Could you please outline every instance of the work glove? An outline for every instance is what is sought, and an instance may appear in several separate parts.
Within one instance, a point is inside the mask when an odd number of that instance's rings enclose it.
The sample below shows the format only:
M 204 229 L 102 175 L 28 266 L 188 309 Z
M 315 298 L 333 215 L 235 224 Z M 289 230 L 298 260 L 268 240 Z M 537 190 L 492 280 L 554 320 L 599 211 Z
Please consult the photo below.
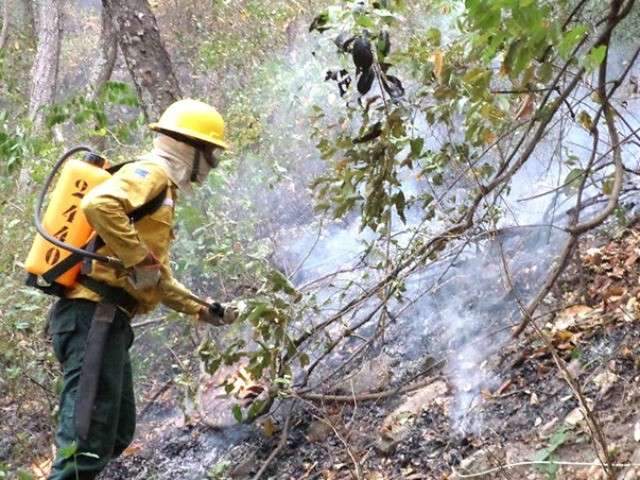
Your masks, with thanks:
M 142 290 L 152 288 L 158 285 L 161 277 L 161 265 L 154 255 L 150 253 L 143 259 L 143 261 L 137 264 L 130 270 L 127 278 L 135 290 Z
M 224 306 L 217 302 L 213 302 L 209 307 L 202 307 L 198 314 L 198 319 L 203 322 L 216 326 L 228 325 L 229 324 L 234 323 L 238 316 L 238 312 L 236 308 L 232 306 Z

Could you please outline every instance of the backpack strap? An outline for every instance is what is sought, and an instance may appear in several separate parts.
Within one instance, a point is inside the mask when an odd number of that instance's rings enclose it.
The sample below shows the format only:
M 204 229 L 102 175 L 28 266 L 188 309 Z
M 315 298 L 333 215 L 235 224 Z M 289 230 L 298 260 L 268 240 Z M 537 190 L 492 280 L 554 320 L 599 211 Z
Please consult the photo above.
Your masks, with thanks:
M 168 187 L 167 187 L 152 199 L 138 208 L 131 212 L 128 216 L 132 223 L 136 223 L 143 218 L 156 212 L 163 204 L 167 196 Z M 87 250 L 94 253 L 105 245 L 105 241 L 97 234 L 89 243 L 86 247 Z M 85 256 L 83 263 L 82 273 L 87 275 L 91 270 L 91 259 Z
M 130 160 L 115 165 L 109 166 L 111 167 L 106 168 L 106 171 L 112 175 L 118 172 L 124 166 L 135 162 L 137 160 Z

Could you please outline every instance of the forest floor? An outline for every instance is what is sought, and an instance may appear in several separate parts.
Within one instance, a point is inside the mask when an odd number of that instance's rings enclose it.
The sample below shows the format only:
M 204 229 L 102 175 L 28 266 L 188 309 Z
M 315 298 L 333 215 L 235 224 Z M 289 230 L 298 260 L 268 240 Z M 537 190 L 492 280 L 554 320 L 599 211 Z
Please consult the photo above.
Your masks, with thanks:
M 589 429 L 577 401 L 549 353 L 535 333 L 530 332 L 490 359 L 490 366 L 504 382 L 494 391 L 481 390 L 469 407 L 466 430 L 452 428 L 453 386 L 436 370 L 412 393 L 367 402 L 357 400 L 362 393 L 353 389 L 353 401 L 299 400 L 289 420 L 286 443 L 267 468 L 262 478 L 293 479 L 452 479 L 456 478 L 563 479 L 596 480 L 605 476 L 601 467 L 585 465 L 530 465 L 511 468 L 506 465 L 534 460 L 597 463 Z M 640 400 L 640 355 L 638 302 L 640 298 L 640 230 L 631 230 L 610 241 L 592 239 L 581 245 L 580 260 L 571 266 L 553 293 L 547 308 L 556 312 L 546 317 L 543 327 L 572 375 L 576 378 L 605 435 L 611 460 L 620 464 L 640 462 L 640 418 L 637 413 Z M 138 434 L 138 441 L 100 478 L 174 478 L 195 479 L 252 478 L 280 442 L 285 415 L 279 413 L 251 427 L 230 426 L 216 429 L 197 418 L 185 426 L 173 405 L 174 396 L 169 388 L 153 405 Z M 615 473 L 617 479 L 631 480 L 640 477 L 640 471 L 620 466 Z M 366 367 L 386 379 L 385 370 L 393 367 L 383 359 Z M 503 467 L 484 475 L 477 475 L 496 467 Z M 358 390 L 373 386 L 362 384 Z
M 531 329 L 488 360 L 488 367 L 502 379 L 499 388 L 483 390 L 473 398 L 463 418 L 451 421 L 457 392 L 438 363 L 425 375 L 413 382 L 419 387 L 408 393 L 367 401 L 360 396 L 365 391 L 383 390 L 394 363 L 383 355 L 362 367 L 373 374 L 367 382 L 351 383 L 351 399 L 297 399 L 292 414 L 285 415 L 292 401 L 282 402 L 276 413 L 250 426 L 233 424 L 227 404 L 214 406 L 225 427 L 197 414 L 186 420 L 178 405 L 178 390 L 172 383 L 149 388 L 134 444 L 101 475 L 100 479 L 201 479 L 252 478 L 279 444 L 286 422 L 286 441 L 269 464 L 261 478 L 335 480 L 357 478 L 368 480 L 405 479 L 505 478 L 510 479 L 572 479 L 595 480 L 605 477 L 601 467 L 586 465 L 528 465 L 511 468 L 509 464 L 532 461 L 598 462 L 588 427 L 574 395 L 542 342 Z M 554 290 L 546 307 L 551 313 L 540 324 L 581 388 L 605 435 L 611 460 L 619 464 L 640 463 L 640 387 L 640 331 L 638 327 L 640 290 L 640 230 L 627 230 L 614 240 L 591 239 L 581 244 L 579 260 L 573 263 Z M 640 469 L 621 467 L 614 472 L 618 480 L 640 479 Z M 4 413 L 16 406 L 2 405 Z M 405 369 L 405 380 L 412 372 Z

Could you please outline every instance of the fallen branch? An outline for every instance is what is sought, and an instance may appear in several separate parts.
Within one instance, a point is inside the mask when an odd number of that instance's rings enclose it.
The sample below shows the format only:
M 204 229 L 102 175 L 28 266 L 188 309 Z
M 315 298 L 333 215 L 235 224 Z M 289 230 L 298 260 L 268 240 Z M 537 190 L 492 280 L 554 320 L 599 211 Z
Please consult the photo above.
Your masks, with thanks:
M 166 318 L 161 318 L 157 319 L 153 319 L 145 321 L 135 323 L 131 324 L 131 327 L 135 329 L 139 328 L 153 324 L 160 323 L 166 320 Z
M 355 471 L 355 476 L 356 480 L 360 480 L 361 477 L 359 464 L 354 455 L 348 443 L 339 432 L 332 423 L 327 420 L 316 415 L 312 414 L 314 418 L 323 423 L 331 428 L 336 436 L 344 446 L 351 460 L 354 465 Z
M 293 409 L 293 404 L 286 418 L 284 426 L 277 446 L 276 447 L 267 458 L 258 471 L 251 480 L 259 480 L 271 463 L 276 457 L 286 444 L 288 436 L 288 432 L 292 415 Z
M 571 466 L 590 467 L 602 465 L 592 462 L 555 461 L 523 461 L 503 465 L 482 471 L 469 474 L 464 474 L 453 468 L 454 473 L 460 478 L 475 478 L 484 476 L 493 473 L 498 472 L 504 469 L 508 469 L 525 466 L 546 465 Z M 639 467 L 640 464 L 636 463 L 611 463 L 606 466 L 610 468 L 618 468 Z
M 427 386 L 438 380 L 442 380 L 443 376 L 439 376 L 430 378 L 416 384 L 409 386 L 391 389 L 379 392 L 364 393 L 357 395 L 338 395 L 314 393 L 302 393 L 292 392 L 295 396 L 306 400 L 315 401 L 327 401 L 349 403 L 356 401 L 373 401 L 398 395 L 406 394 Z M 444 364 L 444 359 L 437 362 L 430 367 L 432 369 L 439 365 Z
M 173 378 L 171 378 L 160 387 L 152 396 L 143 408 L 139 414 L 139 418 L 142 418 L 148 411 L 158 398 L 172 386 L 173 382 Z

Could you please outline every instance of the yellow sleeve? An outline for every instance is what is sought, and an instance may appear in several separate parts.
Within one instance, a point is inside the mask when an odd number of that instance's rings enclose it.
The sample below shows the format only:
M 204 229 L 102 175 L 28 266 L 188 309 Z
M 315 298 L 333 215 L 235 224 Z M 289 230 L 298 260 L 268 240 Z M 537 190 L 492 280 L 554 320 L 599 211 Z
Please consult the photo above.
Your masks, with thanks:
M 128 218 L 128 214 L 156 197 L 168 184 L 168 177 L 162 168 L 148 163 L 134 162 L 123 167 L 112 177 L 89 192 L 81 202 L 81 207 L 89 222 L 106 244 L 123 263 L 125 267 L 129 268 L 141 262 L 148 253 L 148 249 L 140 239 L 136 230 Z
M 187 297 L 192 293 L 184 285 L 173 277 L 169 267 L 166 263 L 162 269 L 162 274 L 159 286 L 162 303 L 172 309 L 187 314 L 197 314 L 202 307 L 196 302 Z

